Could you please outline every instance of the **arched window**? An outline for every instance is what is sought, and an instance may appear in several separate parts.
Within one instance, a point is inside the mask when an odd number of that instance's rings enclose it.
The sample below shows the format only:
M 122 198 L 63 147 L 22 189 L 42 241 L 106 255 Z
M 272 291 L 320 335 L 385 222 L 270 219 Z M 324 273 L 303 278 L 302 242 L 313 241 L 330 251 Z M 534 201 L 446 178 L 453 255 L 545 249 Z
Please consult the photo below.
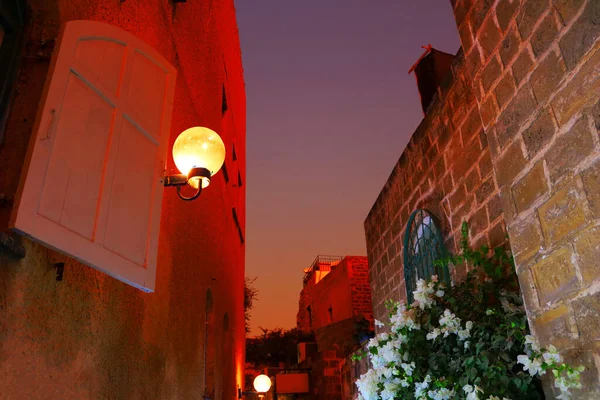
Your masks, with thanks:
M 407 300 L 409 304 L 413 302 L 413 292 L 416 288 L 416 283 L 418 279 L 430 280 L 431 276 L 437 275 L 439 280 L 444 282 L 450 286 L 450 279 L 449 272 L 447 267 L 438 267 L 434 266 L 434 261 L 448 255 L 444 245 L 443 236 L 435 217 L 425 210 L 421 209 L 417 209 L 411 215 L 408 222 L 404 239 L 404 272 L 407 295 Z

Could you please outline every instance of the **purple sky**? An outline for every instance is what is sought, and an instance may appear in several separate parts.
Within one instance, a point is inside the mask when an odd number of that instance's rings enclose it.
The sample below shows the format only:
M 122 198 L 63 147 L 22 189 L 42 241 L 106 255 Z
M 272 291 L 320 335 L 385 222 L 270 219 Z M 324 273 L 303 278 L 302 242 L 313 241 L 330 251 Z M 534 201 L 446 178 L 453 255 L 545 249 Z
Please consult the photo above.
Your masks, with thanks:
M 460 44 L 449 0 L 243 0 L 236 3 L 243 57 L 247 94 L 247 228 L 246 276 L 257 278 L 259 297 L 252 313 L 252 335 L 259 333 L 258 326 L 269 328 L 295 326 L 299 295 L 302 285 L 303 268 L 309 267 L 316 255 L 366 255 L 363 222 L 412 133 L 422 118 L 415 77 L 406 73 L 424 50 L 419 46 L 430 43 L 439 50 L 455 54 Z

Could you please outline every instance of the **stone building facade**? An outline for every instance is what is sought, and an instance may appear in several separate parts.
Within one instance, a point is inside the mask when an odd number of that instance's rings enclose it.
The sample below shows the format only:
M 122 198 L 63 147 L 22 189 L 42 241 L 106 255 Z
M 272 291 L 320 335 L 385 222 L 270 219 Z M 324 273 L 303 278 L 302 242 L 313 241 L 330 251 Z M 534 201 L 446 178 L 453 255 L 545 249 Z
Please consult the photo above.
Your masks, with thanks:
M 384 318 L 384 300 L 406 298 L 403 268 L 403 236 L 410 213 L 419 208 L 430 210 L 439 220 L 448 250 L 455 251 L 461 222 L 468 221 L 471 243 L 495 245 L 502 243 L 507 231 L 533 333 L 543 344 L 554 343 L 566 357 L 585 366 L 583 398 L 599 398 L 600 345 L 600 210 L 600 2 L 593 0 L 451 0 L 462 44 L 446 81 L 440 85 L 423 121 L 400 158 L 365 222 L 375 318 Z M 459 279 L 462 271 L 453 271 L 454 278 Z
M 311 399 L 342 400 L 342 367 L 346 357 L 358 348 L 363 337 L 368 337 L 373 327 L 373 315 L 371 299 L 371 289 L 369 283 L 369 268 L 366 257 L 352 256 L 340 257 L 318 256 L 309 268 L 305 269 L 304 286 L 300 294 L 297 327 L 303 331 L 314 333 L 318 352 L 299 365 L 311 369 Z
M 22 45 L 14 58 L 15 66 L 8 103 L 0 102 L 2 139 L 0 154 L 0 398 L 15 399 L 40 398 L 103 399 L 176 399 L 203 398 L 237 400 L 237 388 L 244 386 L 244 273 L 245 197 L 245 167 L 245 91 L 235 10 L 233 0 L 175 2 L 170 0 L 20 0 L 1 3 L 0 71 L 4 73 L 7 40 L 18 30 L 5 26 L 4 12 L 14 4 L 22 4 Z M 59 46 L 60 26 L 73 19 L 101 22 L 144 41 L 177 70 L 168 144 L 167 172 L 175 168 L 169 151 L 179 133 L 193 126 L 205 126 L 219 133 L 225 143 L 227 177 L 222 170 L 197 200 L 185 202 L 178 198 L 175 188 L 165 188 L 162 198 L 155 291 L 147 293 L 7 229 L 27 152 L 35 122 L 52 58 Z M 1 96 L 8 83 L 2 80 Z M 60 267 L 63 280 L 56 280 Z

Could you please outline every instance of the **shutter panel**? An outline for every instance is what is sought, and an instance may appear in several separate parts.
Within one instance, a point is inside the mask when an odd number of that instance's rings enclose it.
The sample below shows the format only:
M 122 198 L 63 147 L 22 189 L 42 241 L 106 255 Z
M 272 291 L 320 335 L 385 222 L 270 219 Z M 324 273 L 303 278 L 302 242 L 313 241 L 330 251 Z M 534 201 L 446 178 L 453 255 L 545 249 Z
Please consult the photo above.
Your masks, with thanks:
M 48 76 L 42 103 L 39 110 L 12 219 L 12 227 L 37 241 L 71 256 L 114 277 L 146 291 L 154 291 L 164 173 L 176 76 L 176 70 L 156 51 L 139 39 L 121 29 L 102 23 L 87 21 L 71 21 L 66 24 Z

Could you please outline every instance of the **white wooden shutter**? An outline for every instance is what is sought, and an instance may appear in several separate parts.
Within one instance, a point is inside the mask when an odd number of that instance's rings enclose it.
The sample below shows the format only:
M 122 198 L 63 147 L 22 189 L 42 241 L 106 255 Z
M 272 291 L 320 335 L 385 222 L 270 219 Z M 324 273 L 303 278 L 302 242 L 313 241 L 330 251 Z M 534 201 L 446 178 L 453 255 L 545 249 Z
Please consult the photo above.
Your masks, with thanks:
M 21 180 L 18 199 L 12 217 L 12 227 L 40 242 L 145 291 L 154 291 L 164 173 L 176 76 L 176 70 L 156 51 L 139 39 L 120 29 L 103 23 L 88 21 L 71 21 L 66 24 L 48 76 Z

